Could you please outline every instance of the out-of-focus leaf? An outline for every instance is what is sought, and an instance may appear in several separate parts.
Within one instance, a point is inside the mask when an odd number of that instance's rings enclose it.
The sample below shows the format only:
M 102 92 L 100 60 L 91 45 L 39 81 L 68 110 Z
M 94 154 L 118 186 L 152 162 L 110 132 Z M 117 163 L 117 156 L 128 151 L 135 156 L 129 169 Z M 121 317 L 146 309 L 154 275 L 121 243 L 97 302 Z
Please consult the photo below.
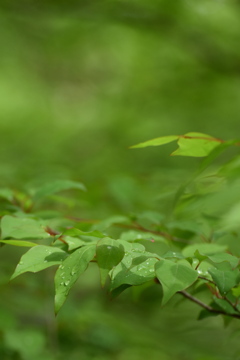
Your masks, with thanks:
M 224 311 L 229 314 L 233 314 L 237 313 L 239 314 L 238 312 L 234 310 L 232 306 L 227 301 L 223 299 L 220 299 L 214 296 L 213 298 L 214 302 L 218 307 L 218 309 L 220 309 Z
M 71 228 L 64 231 L 64 235 L 68 235 L 73 237 L 76 236 L 88 236 L 92 237 L 103 238 L 107 236 L 105 235 L 99 231 L 96 230 L 88 232 L 85 232 L 79 229 L 75 228 Z
M 12 201 L 14 197 L 14 193 L 11 189 L 7 188 L 0 188 L 0 198 L 2 198 L 9 201 L 9 202 L 13 202 Z
M 223 245 L 216 244 L 210 243 L 201 243 L 197 244 L 193 244 L 188 246 L 184 248 L 182 252 L 185 257 L 193 257 L 196 251 L 197 249 L 201 255 L 212 255 L 216 253 L 224 252 L 227 248 L 227 246 Z
M 240 296 L 240 286 L 236 286 L 238 287 L 232 288 L 232 290 L 231 290 L 233 295 L 237 298 L 239 298 Z
M 178 144 L 179 148 L 170 155 L 172 155 L 198 157 L 204 157 L 210 154 L 212 150 L 221 144 L 221 141 L 209 135 L 201 133 L 193 132 L 191 132 L 179 137 Z
M 122 259 L 124 257 L 125 253 L 124 247 L 116 240 L 114 240 L 110 238 L 105 237 L 98 242 L 96 250 L 97 261 L 99 266 L 101 278 L 101 283 L 102 287 L 105 283 L 109 272 L 114 267 L 119 264 L 119 263 Z
M 187 262 L 182 262 L 177 263 L 169 260 L 162 260 L 157 262 L 155 266 L 156 270 L 156 275 L 162 286 L 163 290 L 163 296 L 162 303 L 163 305 L 177 292 L 185 289 L 194 283 L 198 277 L 198 273 L 193 269 L 190 266 Z
M 165 136 L 157 138 L 140 143 L 136 145 L 131 146 L 130 148 L 142 148 L 150 146 L 158 146 L 162 145 L 167 144 L 174 141 L 178 139 L 180 137 L 177 135 L 173 135 L 169 136 Z
M 239 283 L 239 270 L 237 269 L 230 271 L 222 271 L 218 269 L 212 268 L 208 270 L 208 271 L 212 277 L 213 280 L 217 286 L 221 294 L 221 295 L 225 295 L 235 286 Z
M 93 229 L 98 230 L 101 232 L 102 231 L 106 229 L 115 224 L 122 223 L 126 223 L 126 224 L 130 223 L 130 221 L 128 217 L 119 215 L 117 215 L 108 218 L 104 220 L 99 222 L 99 223 L 93 225 Z
M 0 240 L 1 243 L 4 243 L 10 245 L 24 247 L 32 247 L 37 246 L 37 244 L 32 242 L 19 240 Z
M 69 292 L 71 288 L 77 280 L 80 275 L 87 269 L 89 263 L 93 258 L 95 254 L 96 249 L 96 245 L 88 245 L 80 248 L 75 251 L 64 260 L 57 270 L 55 277 L 55 311 L 57 314 L 64 303 Z
M 12 279 L 26 272 L 37 272 L 45 269 L 51 266 L 61 264 L 62 262 L 67 256 L 66 252 L 58 248 L 47 246 L 42 245 L 38 245 L 33 247 L 21 257 L 20 261 L 15 270 L 11 278 Z
M 18 218 L 13 216 L 7 215 L 2 218 L 1 223 L 1 228 L 2 238 L 4 239 L 8 238 L 23 239 L 42 239 L 50 237 L 50 235 L 46 232 L 44 228 L 40 223 L 39 221 L 29 218 Z
M 50 182 L 45 184 L 38 189 L 37 190 L 34 195 L 34 199 L 37 200 L 64 190 L 76 189 L 84 191 L 86 191 L 85 187 L 82 183 L 68 180 L 58 180 L 56 181 Z

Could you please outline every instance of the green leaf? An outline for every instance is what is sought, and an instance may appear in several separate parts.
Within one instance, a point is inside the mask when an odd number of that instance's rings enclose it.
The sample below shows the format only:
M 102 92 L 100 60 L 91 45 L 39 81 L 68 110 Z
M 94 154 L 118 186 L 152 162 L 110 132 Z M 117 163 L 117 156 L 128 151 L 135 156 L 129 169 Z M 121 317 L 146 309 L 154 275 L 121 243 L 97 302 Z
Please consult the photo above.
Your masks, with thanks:
M 181 262 L 176 263 L 172 261 L 168 260 L 162 260 L 157 262 L 155 266 L 156 272 L 157 277 L 161 284 L 163 289 L 163 296 L 162 305 L 166 304 L 167 301 L 177 292 L 185 289 L 191 285 L 197 280 L 198 276 L 197 271 L 193 270 L 187 262 Z
M 130 222 L 129 218 L 125 216 L 119 215 L 115 215 L 117 216 L 112 216 L 96 224 L 94 224 L 93 228 L 97 230 L 102 231 L 106 229 L 115 224 L 121 223 L 125 223 L 129 224 Z
M 239 280 L 239 270 L 237 269 L 229 271 L 224 271 L 214 268 L 212 268 L 208 270 L 208 271 L 212 277 L 213 280 L 217 286 L 220 292 L 223 296 L 227 294 L 232 288 L 238 284 Z
M 42 245 L 38 245 L 33 247 L 21 257 L 20 261 L 15 270 L 11 278 L 12 279 L 26 272 L 37 272 L 45 269 L 51 266 L 61 264 L 63 260 L 67 257 L 67 254 L 62 250 L 58 248 L 47 246 Z
M 176 140 L 180 137 L 176 135 L 172 135 L 170 136 L 165 136 L 157 138 L 140 143 L 136 145 L 131 146 L 130 148 L 142 148 L 150 146 L 158 146 L 162 145 L 167 144 Z
M 37 246 L 37 244 L 32 242 L 27 241 L 15 240 L 0 240 L 0 243 L 4 243 L 10 245 L 24 247 L 32 247 Z
M 111 281 L 110 292 L 124 284 L 131 285 L 140 285 L 148 281 L 152 280 L 155 276 L 154 265 L 159 261 L 155 258 L 150 258 L 146 256 L 142 255 L 138 256 L 138 253 L 135 258 L 131 258 L 136 254 L 129 254 L 124 257 L 123 261 L 112 271 L 111 276 Z
M 85 187 L 82 183 L 68 180 L 57 180 L 45 184 L 42 186 L 35 192 L 34 199 L 37 200 L 56 193 L 62 191 L 72 189 L 76 189 L 84 191 L 86 191 Z
M 18 218 L 13 216 L 7 215 L 2 218 L 1 222 L 1 226 L 2 238 L 4 239 L 8 238 L 23 239 L 44 239 L 50 237 L 50 235 L 45 231 L 43 226 L 41 225 L 39 221 L 29 218 Z
M 62 262 L 57 271 L 55 277 L 55 311 L 57 314 L 64 303 L 70 290 L 79 277 L 87 268 L 89 263 L 93 258 L 95 254 L 96 246 L 94 245 L 88 245 L 80 248 L 67 257 L 67 259 Z
M 188 246 L 184 248 L 182 252 L 185 257 L 194 257 L 195 252 L 198 250 L 198 252 L 202 255 L 213 255 L 216 253 L 224 252 L 227 248 L 227 246 L 210 243 L 200 243 L 198 244 L 193 244 Z
M 228 314 L 237 314 L 235 313 L 239 314 L 238 312 L 234 310 L 232 306 L 227 301 L 223 299 L 220 299 L 214 296 L 213 298 L 214 302 L 217 306 L 214 306 L 217 308 L 221 310 L 222 310 Z
M 97 261 L 99 266 L 101 278 L 101 283 L 102 287 L 105 283 L 109 272 L 114 267 L 119 264 L 119 263 L 122 259 L 124 257 L 125 253 L 124 247 L 116 240 L 114 240 L 110 238 L 105 237 L 98 242 L 96 251 Z
M 214 148 L 215 148 L 221 144 L 220 140 L 210 136 L 206 134 L 194 132 L 191 132 L 179 137 L 178 144 L 179 148 L 170 155 L 172 155 L 198 157 L 204 157 L 210 154 Z
M 12 202 L 14 197 L 14 193 L 11 189 L 7 188 L 0 188 L 0 198 L 2 198 L 9 201 L 10 202 Z
M 79 229 L 75 228 L 73 228 L 65 230 L 63 234 L 75 237 L 73 236 L 88 236 L 92 237 L 103 238 L 107 236 L 105 235 L 99 231 L 98 230 L 94 230 L 89 232 L 85 232 Z
M 225 261 L 229 262 L 232 268 L 233 268 L 237 267 L 239 263 L 239 259 L 236 257 L 230 254 L 226 253 L 218 253 L 214 254 L 207 257 L 213 262 L 216 263 L 220 263 Z
M 240 286 L 236 286 L 238 287 L 232 288 L 232 290 L 231 290 L 233 295 L 237 298 L 239 298 L 240 296 Z
M 84 245 L 88 245 L 89 243 L 94 244 L 92 243 L 96 244 L 97 240 L 96 240 L 93 242 L 85 241 L 81 239 L 74 237 L 68 236 L 64 236 L 63 240 L 67 243 L 68 247 L 68 250 L 71 251 L 76 249 Z

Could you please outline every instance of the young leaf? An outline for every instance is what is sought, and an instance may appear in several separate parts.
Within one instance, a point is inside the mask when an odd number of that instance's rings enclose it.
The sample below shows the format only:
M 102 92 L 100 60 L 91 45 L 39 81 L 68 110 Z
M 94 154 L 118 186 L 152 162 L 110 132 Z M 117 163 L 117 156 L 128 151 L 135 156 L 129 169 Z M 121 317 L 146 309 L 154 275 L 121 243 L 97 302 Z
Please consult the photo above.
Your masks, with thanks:
M 237 269 L 230 271 L 223 271 L 213 268 L 212 268 L 208 270 L 208 271 L 212 277 L 213 280 L 217 286 L 221 294 L 221 295 L 225 295 L 235 286 L 239 283 L 239 270 Z
M 185 289 L 194 283 L 198 277 L 197 271 L 193 270 L 187 262 L 178 263 L 168 260 L 162 260 L 157 262 L 155 266 L 156 272 L 157 277 L 161 284 L 163 289 L 163 294 L 162 305 L 166 304 L 167 301 L 177 292 Z
M 69 292 L 71 288 L 77 280 L 80 275 L 87 269 L 89 263 L 93 258 L 95 254 L 96 246 L 94 245 L 89 245 L 81 247 L 71 254 L 66 260 L 62 262 L 57 271 L 55 277 L 55 311 L 57 314 L 64 303 Z
M 57 180 L 45 184 L 42 186 L 35 192 L 34 199 L 37 200 L 56 193 L 62 191 L 72 189 L 78 189 L 83 191 L 87 191 L 85 187 L 82 183 L 68 180 Z
M 130 148 L 142 148 L 150 146 L 158 146 L 162 145 L 167 144 L 176 140 L 180 137 L 176 135 L 171 135 L 173 136 L 165 136 L 157 138 L 140 143 L 136 145 L 131 146 Z
M 8 238 L 23 239 L 42 239 L 50 237 L 50 236 L 45 230 L 43 226 L 36 220 L 28 218 L 20 218 L 8 215 L 7 215 L 2 218 L 1 222 L 1 226 L 2 238 L 4 239 Z
M 97 261 L 99 266 L 101 278 L 101 284 L 103 287 L 105 283 L 109 272 L 112 268 L 119 264 L 119 263 L 122 259 L 124 257 L 125 251 L 123 246 L 116 240 L 110 239 L 112 238 L 105 237 L 98 242 L 96 250 Z
M 191 132 L 179 137 L 178 144 L 179 148 L 170 155 L 174 155 L 186 156 L 197 157 L 204 157 L 208 155 L 212 152 L 212 150 L 218 146 L 222 143 L 219 139 L 214 138 L 208 135 L 200 133 Z
M 42 245 L 38 245 L 33 247 L 21 257 L 20 261 L 15 270 L 11 278 L 12 279 L 26 272 L 37 272 L 47 268 L 51 266 L 60 264 L 68 255 L 62 250 L 58 248 L 47 246 Z

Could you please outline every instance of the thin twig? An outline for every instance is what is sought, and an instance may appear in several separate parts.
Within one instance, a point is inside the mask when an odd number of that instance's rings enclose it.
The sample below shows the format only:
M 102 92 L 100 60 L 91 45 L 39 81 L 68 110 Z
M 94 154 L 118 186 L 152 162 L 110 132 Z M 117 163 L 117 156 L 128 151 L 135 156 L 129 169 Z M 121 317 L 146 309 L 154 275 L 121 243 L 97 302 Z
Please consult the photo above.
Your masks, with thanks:
M 186 298 L 200 306 L 206 310 L 212 313 L 224 315 L 240 319 L 240 314 L 234 314 L 228 313 L 222 310 L 215 309 L 208 305 L 202 302 L 202 301 L 183 290 L 182 291 L 178 291 L 178 293 L 182 295 Z

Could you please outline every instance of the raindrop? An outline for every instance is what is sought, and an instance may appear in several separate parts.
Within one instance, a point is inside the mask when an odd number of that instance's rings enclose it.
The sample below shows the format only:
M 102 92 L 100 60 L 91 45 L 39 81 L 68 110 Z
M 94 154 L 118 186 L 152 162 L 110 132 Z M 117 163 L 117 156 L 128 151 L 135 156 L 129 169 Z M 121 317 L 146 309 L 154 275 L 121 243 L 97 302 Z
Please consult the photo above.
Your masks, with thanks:
M 65 282 L 64 283 L 65 286 L 69 285 L 70 281 L 69 280 Z
M 48 261 L 49 260 L 44 260 L 44 263 L 47 263 Z
M 109 250 L 112 249 L 112 246 L 107 246 L 107 250 L 108 248 Z

